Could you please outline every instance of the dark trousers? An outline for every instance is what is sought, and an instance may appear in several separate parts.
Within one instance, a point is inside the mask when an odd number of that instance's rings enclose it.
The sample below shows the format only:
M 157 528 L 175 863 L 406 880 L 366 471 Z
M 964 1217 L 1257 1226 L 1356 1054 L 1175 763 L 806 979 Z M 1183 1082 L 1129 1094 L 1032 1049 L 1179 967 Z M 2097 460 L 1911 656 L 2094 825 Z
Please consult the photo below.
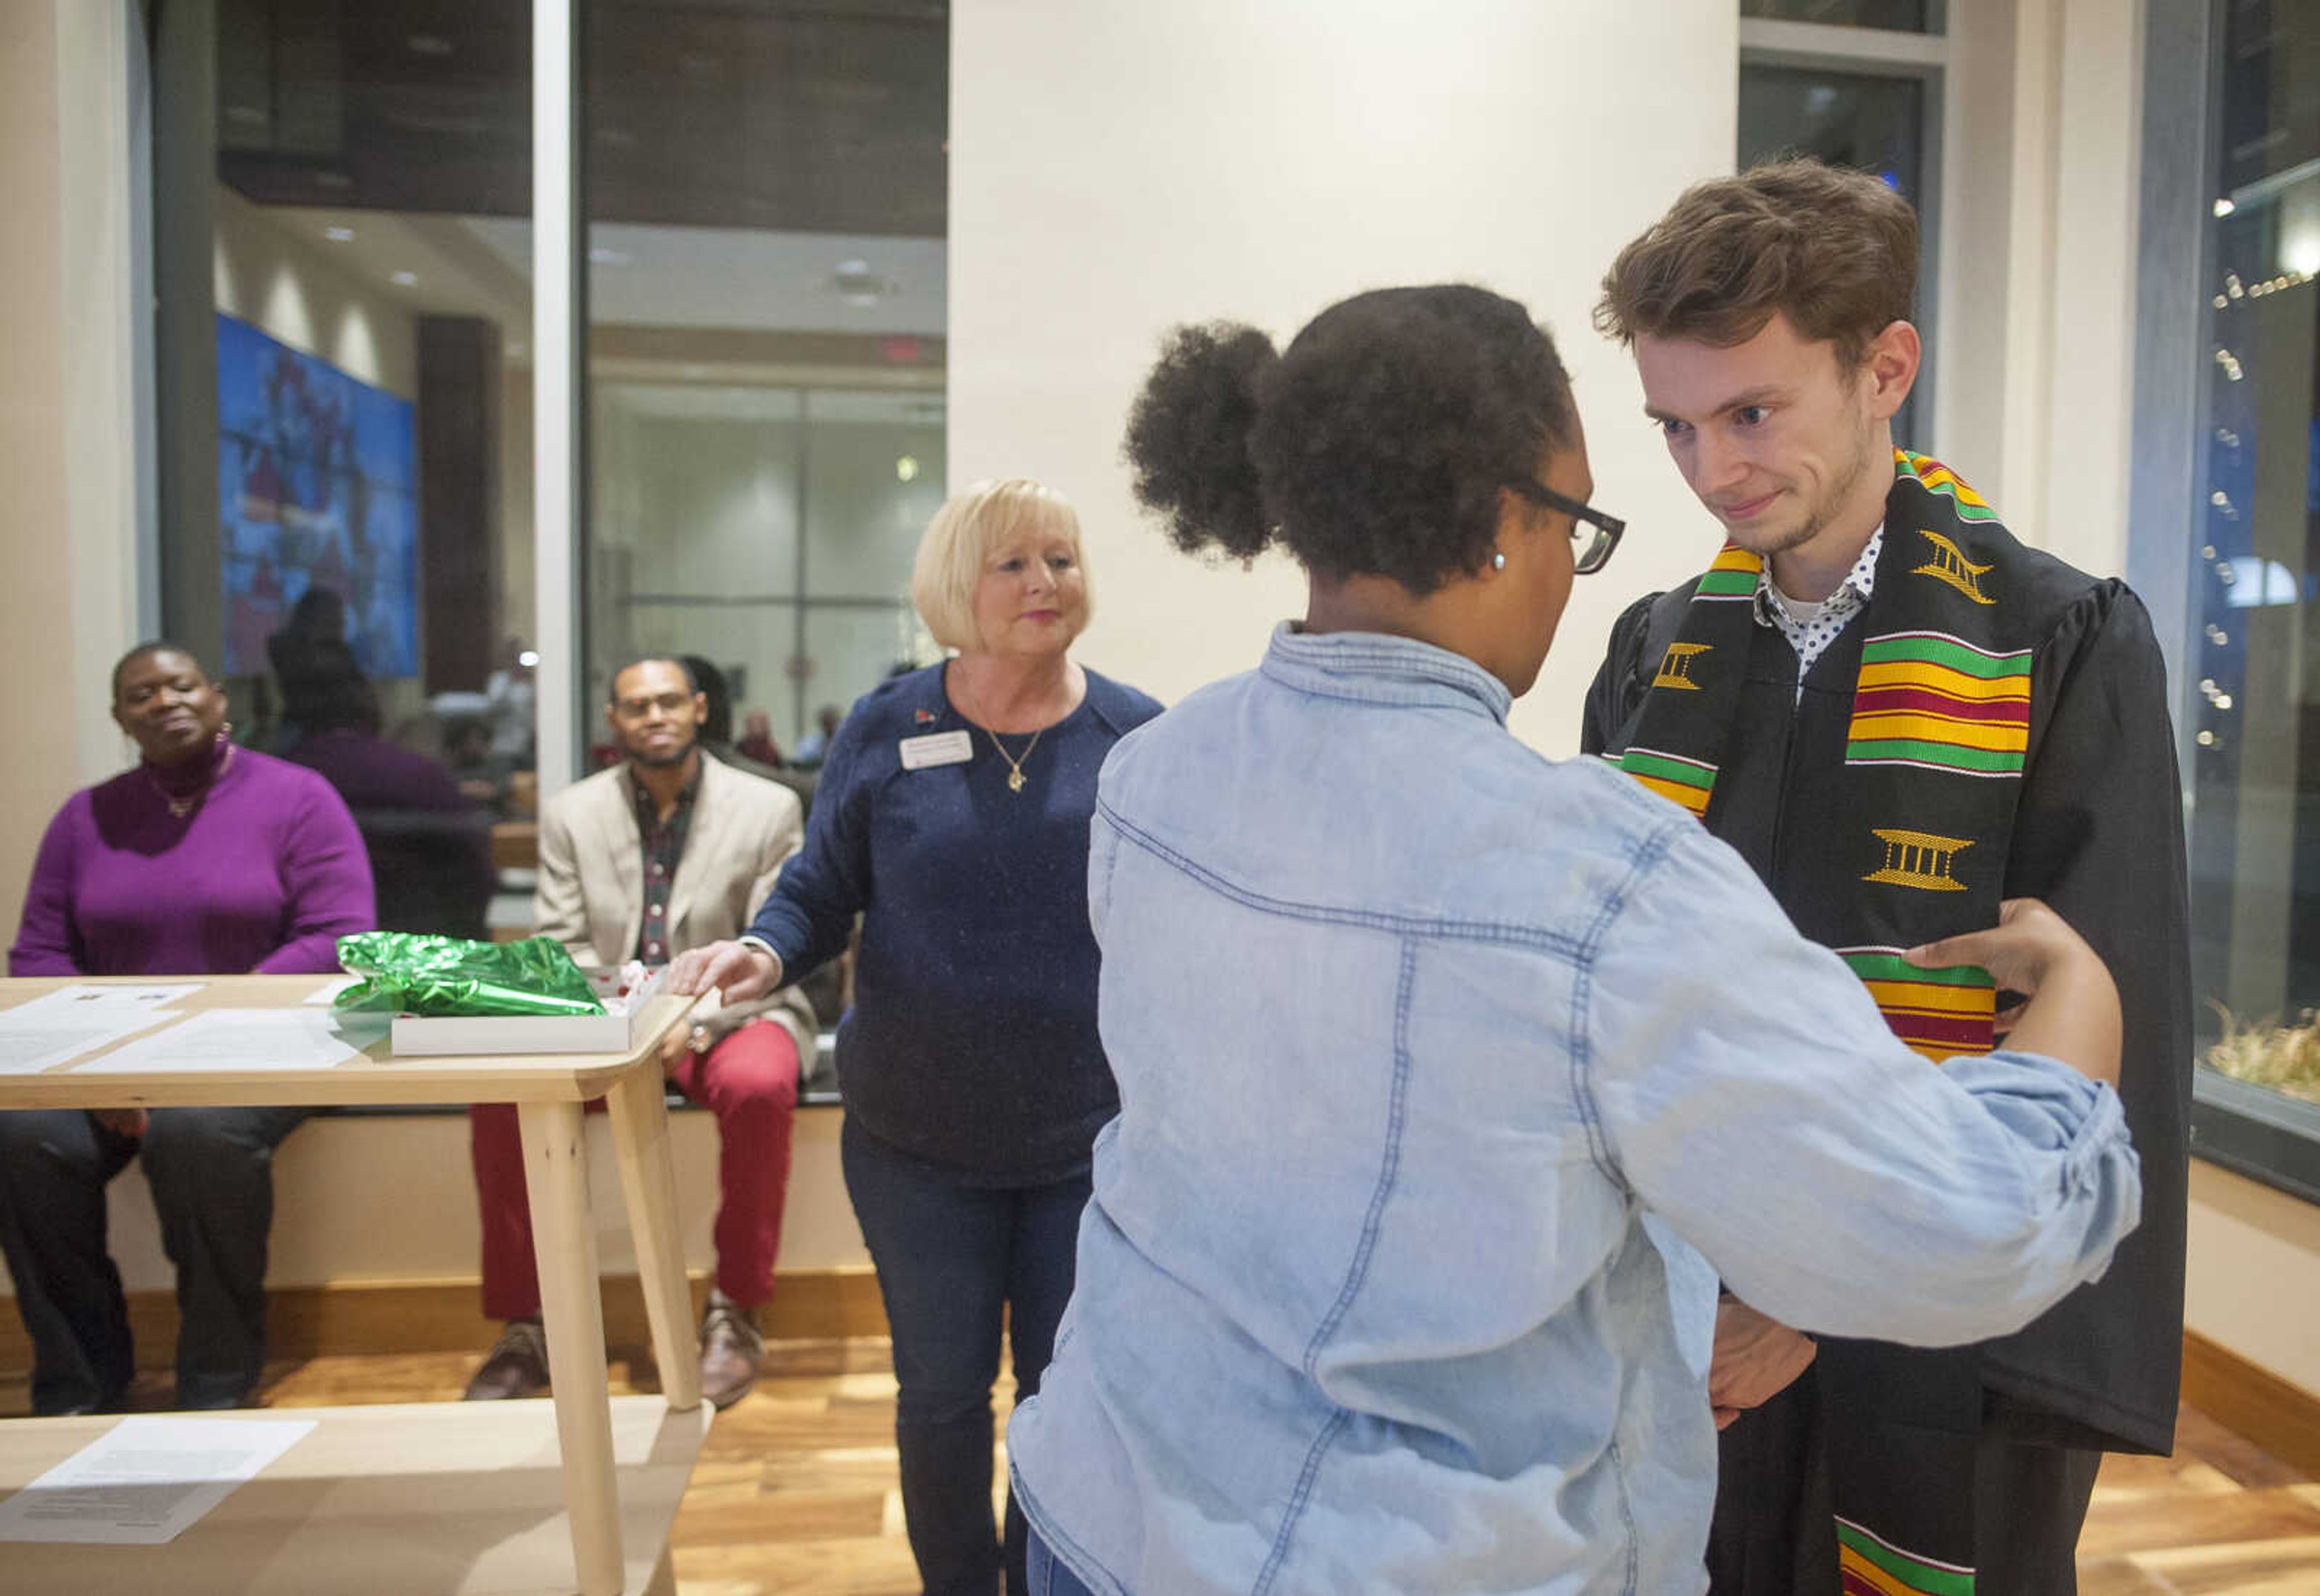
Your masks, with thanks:
M 105 1185 L 140 1155 L 177 1283 L 177 1401 L 179 1407 L 230 1407 L 246 1399 L 262 1375 L 265 1341 L 265 1277 L 273 1202 L 270 1160 L 275 1148 L 313 1109 L 236 1107 L 156 1109 L 141 1138 L 117 1135 L 78 1110 L 0 1111 L 0 1246 L 14 1282 L 18 1309 L 35 1349 L 32 1399 L 36 1415 L 115 1405 L 130 1383 L 135 1363 L 120 1275 L 107 1251 Z
M 1054 1558 L 1052 1552 L 1036 1530 L 1027 1530 L 1027 1582 L 1020 1589 L 1022 1596 L 1094 1596 L 1094 1592 L 1065 1565 Z
M 1938 1588 L 1944 1568 L 1971 1568 L 1976 1596 L 2070 1596 L 2076 1591 L 2075 1550 L 2102 1455 L 2096 1451 L 2023 1441 L 1990 1417 L 1967 1353 L 1943 1354 L 1832 1340 L 1823 1342 L 1821 1362 L 1765 1405 L 1745 1413 L 1719 1436 L 1719 1479 L 1708 1555 L 1711 1596 L 1833 1596 L 1867 1584 L 1842 1582 L 1840 1557 L 1867 1557 L 1905 1589 Z
M 1004 1320 L 1020 1401 L 1036 1393 L 1072 1288 L 1079 1220 L 1091 1190 L 1086 1176 L 1039 1187 L 991 1189 L 963 1185 L 863 1136 L 849 1121 L 841 1138 L 847 1186 L 875 1265 L 891 1331 L 898 1390 L 896 1433 L 907 1532 L 927 1596 L 996 1596 L 1003 1558 L 1010 1592 L 1025 1591 L 1026 1525 L 1010 1498 L 1002 1547 L 991 1511 L 994 1446 L 992 1390 L 998 1374 Z

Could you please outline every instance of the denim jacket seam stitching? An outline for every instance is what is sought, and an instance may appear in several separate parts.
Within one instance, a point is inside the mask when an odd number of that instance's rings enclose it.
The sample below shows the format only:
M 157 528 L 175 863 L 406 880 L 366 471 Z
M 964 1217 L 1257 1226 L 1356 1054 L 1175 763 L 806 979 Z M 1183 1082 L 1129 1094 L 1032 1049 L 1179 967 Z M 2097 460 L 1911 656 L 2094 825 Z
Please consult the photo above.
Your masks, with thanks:
M 1322 1462 L 1352 1416 L 1347 1410 L 1337 1406 L 1310 1446 L 1264 1564 L 1251 1589 L 1251 1596 L 1268 1596 L 1290 1550 L 1297 1527 L 1310 1497 Z
M 1394 692 L 1355 692 L 1290 680 L 1278 674 L 1273 681 L 1307 698 L 1328 698 L 1334 703 L 1355 703 L 1373 708 L 1383 705 L 1393 710 L 1473 710 L 1496 726 L 1506 724 L 1506 710 L 1455 682 L 1416 682 Z
M 1594 1093 L 1589 1011 L 1593 966 L 1602 943 L 1636 884 L 1664 857 L 1681 825 L 1695 823 L 1687 820 L 1674 822 L 1644 837 L 1636 845 L 1628 875 L 1606 895 L 1581 945 L 1572 983 L 1569 1083 L 1574 1109 L 1586 1132 L 1590 1156 L 1600 1172 L 1623 1192 L 1630 1186 L 1613 1158 Z
M 1382 1228 L 1383 1212 L 1396 1184 L 1407 1105 L 1409 1071 L 1409 1021 L 1418 949 L 1416 938 L 1403 936 L 1396 994 L 1393 1071 L 1384 1148 L 1380 1170 L 1357 1245 L 1339 1295 L 1309 1342 L 1300 1365 L 1307 1378 L 1313 1381 L 1320 1352 L 1344 1320 L 1365 1280 Z M 1252 1591 L 1252 1596 L 1266 1596 L 1287 1555 L 1324 1456 L 1350 1418 L 1348 1410 L 1339 1404 L 1310 1449 L 1267 1560 Z
M 1541 928 L 1500 923 L 1426 919 L 1404 914 L 1299 902 L 1259 894 L 1195 862 L 1134 825 L 1099 798 L 1096 810 L 1128 839 L 1197 880 L 1248 908 L 1283 918 L 1363 927 L 1393 934 L 1512 947 L 1546 952 L 1574 963 L 1585 955 L 1583 940 Z
M 1636 1596 L 1638 1590 L 1640 1544 L 1623 1451 L 1615 1438 L 1607 1446 L 1607 1453 L 1611 1465 L 1624 1532 L 1624 1553 L 1625 1573 L 1623 1596 Z
M 1320 1353 L 1343 1321 L 1364 1282 L 1374 1253 L 1384 1211 L 1398 1178 L 1400 1152 L 1406 1117 L 1409 1071 L 1409 1018 L 1417 956 L 1416 941 L 1404 938 L 1396 994 L 1393 1065 L 1385 1141 L 1380 1169 L 1355 1252 L 1339 1294 L 1310 1338 L 1300 1364 L 1307 1379 L 1313 1379 Z

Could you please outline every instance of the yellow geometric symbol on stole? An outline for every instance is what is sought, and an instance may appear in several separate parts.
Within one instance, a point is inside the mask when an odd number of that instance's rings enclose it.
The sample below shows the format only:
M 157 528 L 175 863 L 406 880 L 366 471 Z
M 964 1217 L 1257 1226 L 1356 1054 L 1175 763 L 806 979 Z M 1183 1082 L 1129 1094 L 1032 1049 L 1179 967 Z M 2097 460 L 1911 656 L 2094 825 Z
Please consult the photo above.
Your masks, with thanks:
M 1993 605 L 1997 601 L 1980 591 L 1977 580 L 1993 567 L 1990 564 L 1972 564 L 1965 559 L 1962 550 L 1949 539 L 1929 530 L 1920 529 L 1920 534 L 1935 546 L 1935 559 L 1916 568 L 1910 574 L 1931 576 L 1947 584 L 1976 603 Z
M 1872 829 L 1872 834 L 1886 845 L 1883 866 L 1862 878 L 1864 882 L 1890 884 L 1926 891 L 1951 892 L 1967 890 L 1951 875 L 1955 855 L 1973 845 L 1971 841 L 1906 830 Z
M 1712 645 L 1692 642 L 1675 641 L 1669 644 L 1651 686 L 1693 691 L 1700 690 L 1699 684 L 1690 679 L 1688 672 L 1692 660 L 1698 656 L 1711 650 Z

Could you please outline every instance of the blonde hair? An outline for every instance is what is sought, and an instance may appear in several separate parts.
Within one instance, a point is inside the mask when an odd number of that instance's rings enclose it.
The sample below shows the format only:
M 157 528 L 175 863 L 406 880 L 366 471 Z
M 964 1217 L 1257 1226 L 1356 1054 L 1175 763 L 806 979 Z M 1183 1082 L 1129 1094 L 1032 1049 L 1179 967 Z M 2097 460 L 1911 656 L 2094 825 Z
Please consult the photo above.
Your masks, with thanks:
M 991 551 L 1029 527 L 1056 530 L 1068 540 L 1083 575 L 1083 620 L 1092 610 L 1079 521 L 1075 510 L 1061 494 L 1029 478 L 980 481 L 948 498 L 929 523 L 916 556 L 911 583 L 912 602 L 934 640 L 943 648 L 963 651 L 974 649 L 981 642 L 974 608 L 974 594 Z

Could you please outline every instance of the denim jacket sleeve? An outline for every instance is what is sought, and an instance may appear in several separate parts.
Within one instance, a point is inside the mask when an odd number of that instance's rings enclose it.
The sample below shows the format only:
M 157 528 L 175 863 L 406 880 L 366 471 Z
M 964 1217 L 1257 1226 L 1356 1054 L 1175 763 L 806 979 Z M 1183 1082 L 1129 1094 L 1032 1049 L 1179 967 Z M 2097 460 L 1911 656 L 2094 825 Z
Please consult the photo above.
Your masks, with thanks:
M 2116 1093 L 2054 1060 L 2011 1051 L 1933 1066 L 1895 1039 L 1863 987 L 1836 956 L 1802 938 L 1738 856 L 1687 819 L 1672 820 L 1644 853 L 1604 923 L 1575 1020 L 1573 1086 L 1608 1172 L 1681 1231 L 1749 1303 L 1803 1329 L 1928 1346 L 1971 1342 L 2016 1329 L 2077 1285 L 2099 1277 L 2140 1215 L 2140 1174 Z

